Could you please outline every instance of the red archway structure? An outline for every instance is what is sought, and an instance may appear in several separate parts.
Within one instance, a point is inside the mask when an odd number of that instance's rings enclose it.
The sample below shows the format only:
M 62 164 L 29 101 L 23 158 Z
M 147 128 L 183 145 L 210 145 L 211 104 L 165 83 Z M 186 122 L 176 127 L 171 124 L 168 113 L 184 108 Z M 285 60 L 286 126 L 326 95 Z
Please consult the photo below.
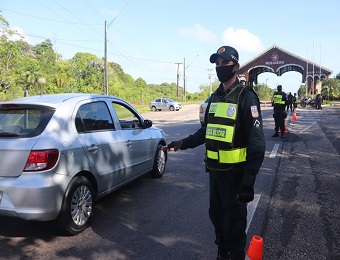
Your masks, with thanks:
M 265 72 L 270 72 L 280 76 L 285 73 L 291 71 L 295 71 L 302 74 L 302 83 L 306 82 L 308 93 L 312 95 L 317 93 L 321 93 L 321 82 L 324 78 L 328 78 L 332 73 L 332 71 L 313 62 L 285 50 L 275 45 L 273 46 L 256 57 L 241 66 L 238 72 L 238 78 L 245 78 L 246 84 L 252 86 L 254 82 L 257 85 L 258 75 Z

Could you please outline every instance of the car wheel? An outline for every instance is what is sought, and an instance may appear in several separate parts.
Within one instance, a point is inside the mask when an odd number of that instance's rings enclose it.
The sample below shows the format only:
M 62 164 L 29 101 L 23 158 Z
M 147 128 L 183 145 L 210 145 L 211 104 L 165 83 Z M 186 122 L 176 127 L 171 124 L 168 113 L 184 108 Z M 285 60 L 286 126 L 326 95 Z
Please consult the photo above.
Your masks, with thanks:
M 66 191 L 63 201 L 60 214 L 57 219 L 57 226 L 63 233 L 71 235 L 75 235 L 80 233 L 88 227 L 92 218 L 93 212 L 94 196 L 94 192 L 92 186 L 88 180 L 88 179 L 82 176 L 78 176 L 72 179 Z
M 155 178 L 160 178 L 164 174 L 167 158 L 167 152 L 161 149 L 163 145 L 159 144 L 156 151 L 154 163 L 153 168 L 151 172 L 151 176 Z
M 174 109 L 175 111 L 174 106 L 170 106 L 169 109 L 170 111 L 174 111 Z
M 152 111 L 155 111 L 153 112 L 157 111 L 156 107 L 154 106 L 152 106 Z

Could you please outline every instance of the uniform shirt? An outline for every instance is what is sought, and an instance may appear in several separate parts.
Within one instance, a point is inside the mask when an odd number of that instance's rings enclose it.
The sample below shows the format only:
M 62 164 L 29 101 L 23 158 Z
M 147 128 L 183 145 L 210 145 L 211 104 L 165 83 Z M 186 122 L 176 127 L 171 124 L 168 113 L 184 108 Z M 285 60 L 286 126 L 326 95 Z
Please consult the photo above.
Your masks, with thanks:
M 241 170 L 244 175 L 242 184 L 246 186 L 253 186 L 255 181 L 256 176 L 263 162 L 265 150 L 265 140 L 263 132 L 261 111 L 260 110 L 260 104 L 257 95 L 251 91 L 244 91 L 241 96 L 238 105 L 238 118 L 244 134 L 244 137 L 247 141 L 246 148 L 247 146 L 247 151 L 246 162 L 242 163 Z M 194 148 L 205 143 L 205 137 L 206 127 L 204 126 L 195 133 L 181 140 L 182 144 L 180 149 L 184 150 L 188 148 Z M 222 83 L 214 94 L 224 96 L 226 92 L 228 93 L 240 83 L 237 79 L 225 92 Z M 205 125 L 210 105 L 211 99 L 210 98 L 205 114 Z M 253 109 L 255 105 L 257 109 Z M 226 169 L 227 171 L 231 169 Z

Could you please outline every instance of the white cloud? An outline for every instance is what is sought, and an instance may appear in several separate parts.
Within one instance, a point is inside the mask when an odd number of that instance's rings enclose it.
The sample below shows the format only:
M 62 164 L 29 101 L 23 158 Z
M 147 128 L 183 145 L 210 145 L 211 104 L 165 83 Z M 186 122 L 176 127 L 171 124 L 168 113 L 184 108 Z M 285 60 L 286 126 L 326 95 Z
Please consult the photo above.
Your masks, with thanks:
M 8 39 L 12 41 L 17 41 L 23 39 L 21 40 L 28 42 L 26 43 L 32 44 L 32 42 L 31 38 L 27 36 L 23 29 L 22 29 L 18 27 L 13 27 L 9 29 L 14 33 L 12 35 L 8 35 Z
M 260 38 L 246 30 L 247 29 L 239 29 L 235 30 L 235 29 L 231 27 L 226 29 L 223 33 L 222 37 L 223 43 L 234 47 L 238 50 L 240 51 L 251 52 L 258 52 L 263 50 L 264 49 L 262 44 Z
M 202 42 L 211 43 L 215 44 L 216 43 L 218 42 L 217 36 L 211 31 L 203 27 L 199 24 L 195 24 L 194 27 L 190 28 L 181 28 L 179 31 L 180 35 L 193 37 Z

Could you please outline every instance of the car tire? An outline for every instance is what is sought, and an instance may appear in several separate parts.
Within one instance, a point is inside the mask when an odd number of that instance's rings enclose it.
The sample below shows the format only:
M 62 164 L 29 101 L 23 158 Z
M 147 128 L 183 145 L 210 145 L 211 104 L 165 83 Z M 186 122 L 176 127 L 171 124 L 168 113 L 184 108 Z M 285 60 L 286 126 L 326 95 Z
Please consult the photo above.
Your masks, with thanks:
M 174 111 L 175 110 L 174 106 L 170 106 L 169 109 L 170 111 Z
M 153 112 L 156 112 L 157 110 L 155 106 L 151 106 L 153 107 L 151 108 Z
M 165 171 L 165 169 L 167 158 L 167 152 L 163 150 L 162 151 L 162 146 L 163 145 L 159 144 L 156 150 L 156 151 L 153 168 L 150 173 L 153 178 L 161 178 L 163 175 Z
M 86 177 L 82 176 L 75 176 L 71 181 L 66 191 L 63 201 L 62 205 L 61 210 L 57 219 L 57 225 L 60 231 L 64 234 L 71 235 L 75 235 L 80 233 L 87 228 L 90 224 L 92 217 L 93 213 L 94 199 L 94 193 L 93 188 L 91 184 Z

